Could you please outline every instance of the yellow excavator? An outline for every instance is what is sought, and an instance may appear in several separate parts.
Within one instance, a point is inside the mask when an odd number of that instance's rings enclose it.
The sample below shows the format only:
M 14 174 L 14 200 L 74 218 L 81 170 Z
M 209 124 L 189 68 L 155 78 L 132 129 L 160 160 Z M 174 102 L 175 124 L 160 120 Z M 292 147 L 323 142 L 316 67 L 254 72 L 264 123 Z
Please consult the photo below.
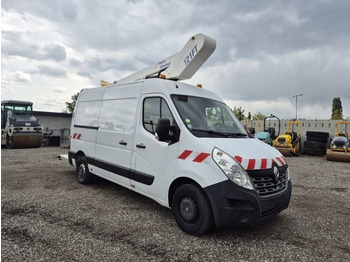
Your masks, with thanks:
M 274 147 L 278 150 L 280 151 L 283 156 L 293 156 L 300 155 L 301 151 L 301 122 L 299 121 L 290 121 L 289 120 L 287 129 L 284 134 L 280 135 L 275 139 L 274 143 Z M 297 131 L 296 133 L 294 130 L 295 128 Z
M 349 131 L 347 131 L 347 127 L 350 127 L 350 121 L 338 121 L 337 123 L 336 121 L 335 135 L 333 139 L 332 139 L 330 143 L 330 147 L 327 151 L 326 156 L 327 160 L 331 161 L 350 162 L 350 148 Z

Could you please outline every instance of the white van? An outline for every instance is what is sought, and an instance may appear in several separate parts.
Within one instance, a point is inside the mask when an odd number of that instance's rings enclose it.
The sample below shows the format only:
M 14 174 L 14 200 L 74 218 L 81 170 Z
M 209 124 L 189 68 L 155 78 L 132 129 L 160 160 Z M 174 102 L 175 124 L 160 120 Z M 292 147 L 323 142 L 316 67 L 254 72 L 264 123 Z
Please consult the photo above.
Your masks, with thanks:
M 287 208 L 290 201 L 292 188 L 287 161 L 278 151 L 250 135 L 218 96 L 207 90 L 179 82 L 157 78 L 142 80 L 126 84 L 119 84 L 82 90 L 78 98 L 73 116 L 71 128 L 71 144 L 69 154 L 69 162 L 76 167 L 78 181 L 83 184 L 91 182 L 94 175 L 101 177 L 142 194 L 171 209 L 177 223 L 182 230 L 193 235 L 200 235 L 208 231 L 212 226 L 225 227 L 255 224 L 272 216 Z

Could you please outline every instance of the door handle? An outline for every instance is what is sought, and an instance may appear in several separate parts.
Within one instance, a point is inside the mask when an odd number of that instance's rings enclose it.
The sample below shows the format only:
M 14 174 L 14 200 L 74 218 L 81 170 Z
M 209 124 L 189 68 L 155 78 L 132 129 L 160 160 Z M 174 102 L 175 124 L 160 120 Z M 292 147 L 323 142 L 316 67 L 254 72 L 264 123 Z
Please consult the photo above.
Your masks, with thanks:
M 119 144 L 122 145 L 128 145 L 126 144 L 128 143 L 123 140 L 119 141 Z
M 145 149 L 147 147 L 142 143 L 140 144 L 136 144 L 136 147 L 139 148 Z

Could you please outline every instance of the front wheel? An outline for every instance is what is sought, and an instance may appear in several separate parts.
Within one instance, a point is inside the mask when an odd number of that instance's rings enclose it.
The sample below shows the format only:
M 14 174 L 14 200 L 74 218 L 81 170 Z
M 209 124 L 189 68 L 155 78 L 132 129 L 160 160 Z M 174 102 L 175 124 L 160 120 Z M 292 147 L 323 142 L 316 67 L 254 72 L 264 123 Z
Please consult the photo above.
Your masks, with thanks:
M 179 187 L 175 192 L 172 201 L 172 212 L 179 227 L 185 232 L 189 234 L 198 236 L 203 234 L 210 230 L 214 223 L 212 209 L 208 198 L 204 191 L 198 186 L 193 184 L 186 184 Z
M 79 158 L 78 158 L 76 163 L 77 169 L 76 168 L 77 178 L 78 182 L 84 184 L 88 184 L 92 182 L 93 180 L 93 174 L 90 173 L 88 167 L 85 157 L 81 157 Z

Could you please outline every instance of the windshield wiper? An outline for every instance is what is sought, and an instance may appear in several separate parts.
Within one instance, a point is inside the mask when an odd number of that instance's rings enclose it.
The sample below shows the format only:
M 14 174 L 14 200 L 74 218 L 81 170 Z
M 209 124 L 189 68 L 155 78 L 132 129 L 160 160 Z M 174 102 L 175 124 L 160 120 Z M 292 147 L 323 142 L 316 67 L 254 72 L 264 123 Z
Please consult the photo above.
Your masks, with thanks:
M 227 137 L 227 134 L 218 132 L 211 130 L 194 129 L 192 129 L 190 130 L 192 131 L 196 131 L 203 132 L 211 134 L 221 135 L 222 136 Z
M 227 133 L 228 136 L 237 137 L 246 137 L 249 135 L 242 133 Z
M 225 137 L 231 137 L 236 138 L 243 137 L 247 137 L 247 134 L 241 133 L 227 133 L 219 132 L 212 130 L 193 129 L 191 129 L 191 131 L 195 131 L 204 132 L 211 134 L 219 135 Z

